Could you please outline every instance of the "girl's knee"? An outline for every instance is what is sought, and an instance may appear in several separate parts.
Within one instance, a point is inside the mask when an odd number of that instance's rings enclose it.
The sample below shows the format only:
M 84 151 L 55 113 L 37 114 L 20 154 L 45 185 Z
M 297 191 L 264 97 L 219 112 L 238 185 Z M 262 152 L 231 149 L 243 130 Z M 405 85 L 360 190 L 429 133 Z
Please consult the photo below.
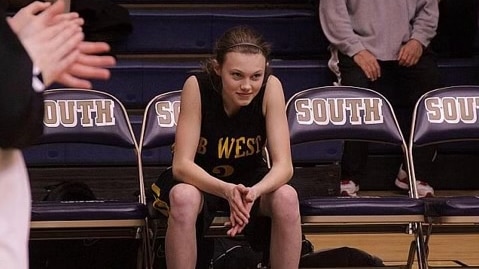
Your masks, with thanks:
M 271 202 L 270 206 L 271 214 L 273 217 L 275 216 L 280 218 L 284 217 L 285 218 L 290 218 L 294 216 L 299 216 L 299 204 L 298 197 L 297 193 L 295 189 L 289 185 L 284 185 L 272 193 Z
M 169 195 L 170 203 L 175 205 L 176 206 L 191 205 L 198 204 L 201 200 L 201 192 L 195 187 L 191 185 L 187 184 L 178 184 L 173 187 L 170 191 Z
M 275 198 L 273 199 L 282 204 L 287 204 L 296 205 L 299 203 L 298 200 L 298 195 L 296 191 L 292 186 L 288 185 L 284 185 L 274 192 Z
M 169 195 L 170 203 L 170 217 L 177 219 L 185 219 L 183 220 L 192 219 L 196 219 L 200 209 L 202 199 L 202 195 L 200 191 L 195 187 L 191 185 L 185 184 L 178 184 L 173 187 L 170 191 Z

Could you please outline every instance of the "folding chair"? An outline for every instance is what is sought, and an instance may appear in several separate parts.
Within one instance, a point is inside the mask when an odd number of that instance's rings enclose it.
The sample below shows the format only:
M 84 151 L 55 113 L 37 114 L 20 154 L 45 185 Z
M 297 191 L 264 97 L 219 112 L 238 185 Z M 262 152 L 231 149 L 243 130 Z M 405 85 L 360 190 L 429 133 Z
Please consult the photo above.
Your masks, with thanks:
M 287 114 L 290 131 L 290 137 L 292 145 L 317 141 L 340 140 L 360 141 L 390 144 L 401 148 L 404 153 L 404 159 L 408 158 L 406 144 L 390 103 L 380 94 L 369 89 L 341 86 L 328 86 L 302 90 L 291 97 L 287 103 Z M 417 251 L 418 266 L 422 269 L 425 265 L 424 243 L 422 232 L 422 223 L 424 219 L 424 204 L 417 196 L 415 182 L 411 180 L 409 184 L 412 191 L 410 196 L 372 197 L 312 197 L 299 200 L 303 231 L 307 233 L 344 232 L 373 233 L 409 233 L 414 235 L 409 251 L 407 266 L 411 268 L 414 261 L 414 255 Z
M 33 201 L 31 220 L 31 240 L 74 239 L 123 239 L 127 238 L 141 240 L 138 255 L 137 268 L 151 268 L 149 235 L 146 202 L 142 175 L 139 169 L 135 168 L 138 174 L 129 179 L 135 187 L 136 197 L 123 197 L 113 200 L 67 201 Z M 82 89 L 53 89 L 45 92 L 44 135 L 40 138 L 39 145 L 79 143 L 92 150 L 103 146 L 127 149 L 131 154 L 132 166 L 137 167 L 140 163 L 138 152 L 138 146 L 125 108 L 114 96 L 101 91 Z M 103 170 L 99 169 L 94 172 L 101 176 Z M 64 179 L 68 180 L 69 175 L 64 175 Z M 106 184 L 105 188 L 108 190 L 111 186 Z
M 177 122 L 180 106 L 180 101 L 181 89 L 160 94 L 151 99 L 146 108 L 144 114 L 140 138 L 140 154 L 145 161 L 145 152 L 172 146 L 174 142 L 176 129 L 176 120 Z M 209 229 L 207 236 L 225 235 L 227 229 L 224 225 L 226 214 L 225 212 L 218 212 L 218 216 L 213 222 Z M 166 224 L 165 220 L 161 221 L 161 215 L 157 227 L 157 237 L 164 237 L 166 230 Z M 165 160 L 155 160 L 160 165 L 166 164 Z M 151 154 L 154 156 L 162 154 L 158 154 Z M 146 165 L 142 165 L 143 169 Z
M 479 127 L 477 110 L 479 106 L 479 86 L 453 86 L 433 90 L 425 94 L 417 101 L 414 112 L 408 149 L 412 179 L 416 180 L 415 166 L 413 154 L 414 150 L 420 147 L 431 145 L 437 145 L 455 142 L 479 140 Z M 432 231 L 436 228 L 445 228 L 448 233 L 455 232 L 460 233 L 479 232 L 479 197 L 471 195 L 458 196 L 426 198 L 426 220 L 429 225 L 426 240 L 426 247 Z

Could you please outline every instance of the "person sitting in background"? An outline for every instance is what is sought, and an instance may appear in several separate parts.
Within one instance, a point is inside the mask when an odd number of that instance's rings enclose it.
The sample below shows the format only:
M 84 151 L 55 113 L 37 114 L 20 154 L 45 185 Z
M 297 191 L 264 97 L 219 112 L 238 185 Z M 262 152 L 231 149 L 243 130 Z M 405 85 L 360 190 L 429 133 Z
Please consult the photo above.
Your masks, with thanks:
M 439 87 L 439 72 L 435 55 L 428 46 L 436 33 L 439 15 L 438 0 L 408 0 L 402 1 L 390 0 L 321 0 L 319 4 L 319 15 L 322 29 L 331 44 L 330 48 L 332 56 L 329 62 L 329 67 L 337 76 L 339 85 L 354 86 L 373 89 L 381 93 L 390 101 L 397 113 L 403 134 L 408 138 L 413 109 L 416 101 L 423 93 Z M 342 161 L 341 192 L 345 195 L 356 196 L 359 189 L 359 179 L 364 176 L 368 152 L 368 144 L 360 142 L 345 142 Z M 434 195 L 434 189 L 425 181 L 436 151 L 432 148 L 425 148 L 422 152 L 418 152 L 417 176 L 421 181 L 417 182 L 419 197 Z M 409 190 L 407 174 L 401 165 L 395 183 L 401 189 Z
M 43 104 L 42 91 L 56 81 L 66 86 L 81 88 L 91 88 L 90 79 L 108 79 L 111 73 L 106 68 L 115 64 L 114 57 L 95 55 L 110 51 L 107 43 L 84 42 L 81 26 L 83 22 L 76 13 L 64 13 L 64 2 L 59 0 L 54 4 L 35 1 L 19 11 L 12 17 L 7 17 L 4 9 L 0 7 L 0 160 L 0 268 L 10 269 L 27 269 L 29 265 L 28 247 L 31 207 L 31 198 L 28 175 L 22 154 L 20 149 L 26 147 L 40 135 L 43 128 Z
M 227 235 L 233 237 L 243 232 L 248 239 L 269 243 L 271 268 L 298 268 L 301 249 L 301 229 L 298 197 L 296 191 L 288 184 L 293 172 L 287 120 L 285 112 L 285 99 L 282 86 L 278 78 L 270 74 L 268 63 L 270 48 L 260 35 L 248 27 L 236 27 L 225 32 L 217 41 L 214 56 L 205 65 L 204 71 L 189 77 L 183 86 L 180 111 L 177 125 L 171 174 L 176 183 L 169 192 L 169 213 L 166 237 L 166 259 L 168 268 L 194 268 L 197 260 L 197 238 L 201 238 L 210 225 L 216 210 L 230 211 Z M 263 153 L 267 144 L 271 159 L 271 168 L 264 162 Z M 270 223 L 270 227 L 265 231 L 258 232 L 261 224 Z

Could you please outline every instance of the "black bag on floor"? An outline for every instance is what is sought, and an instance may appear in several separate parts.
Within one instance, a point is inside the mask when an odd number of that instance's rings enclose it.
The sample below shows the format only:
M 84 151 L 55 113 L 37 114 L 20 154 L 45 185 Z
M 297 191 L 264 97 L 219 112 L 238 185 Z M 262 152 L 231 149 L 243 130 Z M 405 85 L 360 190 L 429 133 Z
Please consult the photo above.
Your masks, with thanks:
M 214 241 L 214 254 L 211 260 L 210 264 L 209 269 L 254 269 L 258 268 L 258 264 L 261 264 L 263 257 L 263 253 L 253 250 L 247 241 L 243 239 L 229 238 L 216 238 Z
M 385 266 L 381 259 L 366 252 L 355 248 L 345 247 L 316 251 L 305 255 L 301 257 L 300 264 L 300 268 L 313 268 L 336 267 L 380 267 Z
M 209 269 L 246 269 L 267 268 L 269 257 L 269 251 L 267 250 L 262 251 L 256 250 L 243 238 L 221 238 L 214 238 L 214 254 L 210 264 Z M 302 244 L 301 255 L 312 254 L 314 250 L 312 243 L 302 234 Z
M 87 184 L 82 182 L 70 181 L 63 181 L 54 185 L 50 185 L 45 187 L 47 193 L 43 199 L 43 201 L 83 201 L 96 200 L 96 197 L 94 193 Z

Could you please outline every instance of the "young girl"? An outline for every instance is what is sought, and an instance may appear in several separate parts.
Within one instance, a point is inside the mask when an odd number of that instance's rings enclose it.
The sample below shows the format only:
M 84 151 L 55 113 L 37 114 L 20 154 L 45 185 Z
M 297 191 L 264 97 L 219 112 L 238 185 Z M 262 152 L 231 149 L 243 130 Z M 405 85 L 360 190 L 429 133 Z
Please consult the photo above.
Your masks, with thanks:
M 228 31 L 217 41 L 214 57 L 205 64 L 204 71 L 188 78 L 183 86 L 172 168 L 173 176 L 178 183 L 169 192 L 170 209 L 166 237 L 166 256 L 168 269 L 195 268 L 197 253 L 196 237 L 200 238 L 211 222 L 217 209 L 230 211 L 227 235 L 233 237 L 242 232 L 251 240 L 251 232 L 257 232 L 260 226 L 254 226 L 260 216 L 269 217 L 271 221 L 270 258 L 271 268 L 298 268 L 301 248 L 301 228 L 297 192 L 287 184 L 293 174 L 287 119 L 285 113 L 285 101 L 282 86 L 278 78 L 270 74 L 268 66 L 269 46 L 256 32 L 246 27 L 236 27 Z M 263 150 L 267 143 L 272 168 L 267 167 L 263 157 Z

